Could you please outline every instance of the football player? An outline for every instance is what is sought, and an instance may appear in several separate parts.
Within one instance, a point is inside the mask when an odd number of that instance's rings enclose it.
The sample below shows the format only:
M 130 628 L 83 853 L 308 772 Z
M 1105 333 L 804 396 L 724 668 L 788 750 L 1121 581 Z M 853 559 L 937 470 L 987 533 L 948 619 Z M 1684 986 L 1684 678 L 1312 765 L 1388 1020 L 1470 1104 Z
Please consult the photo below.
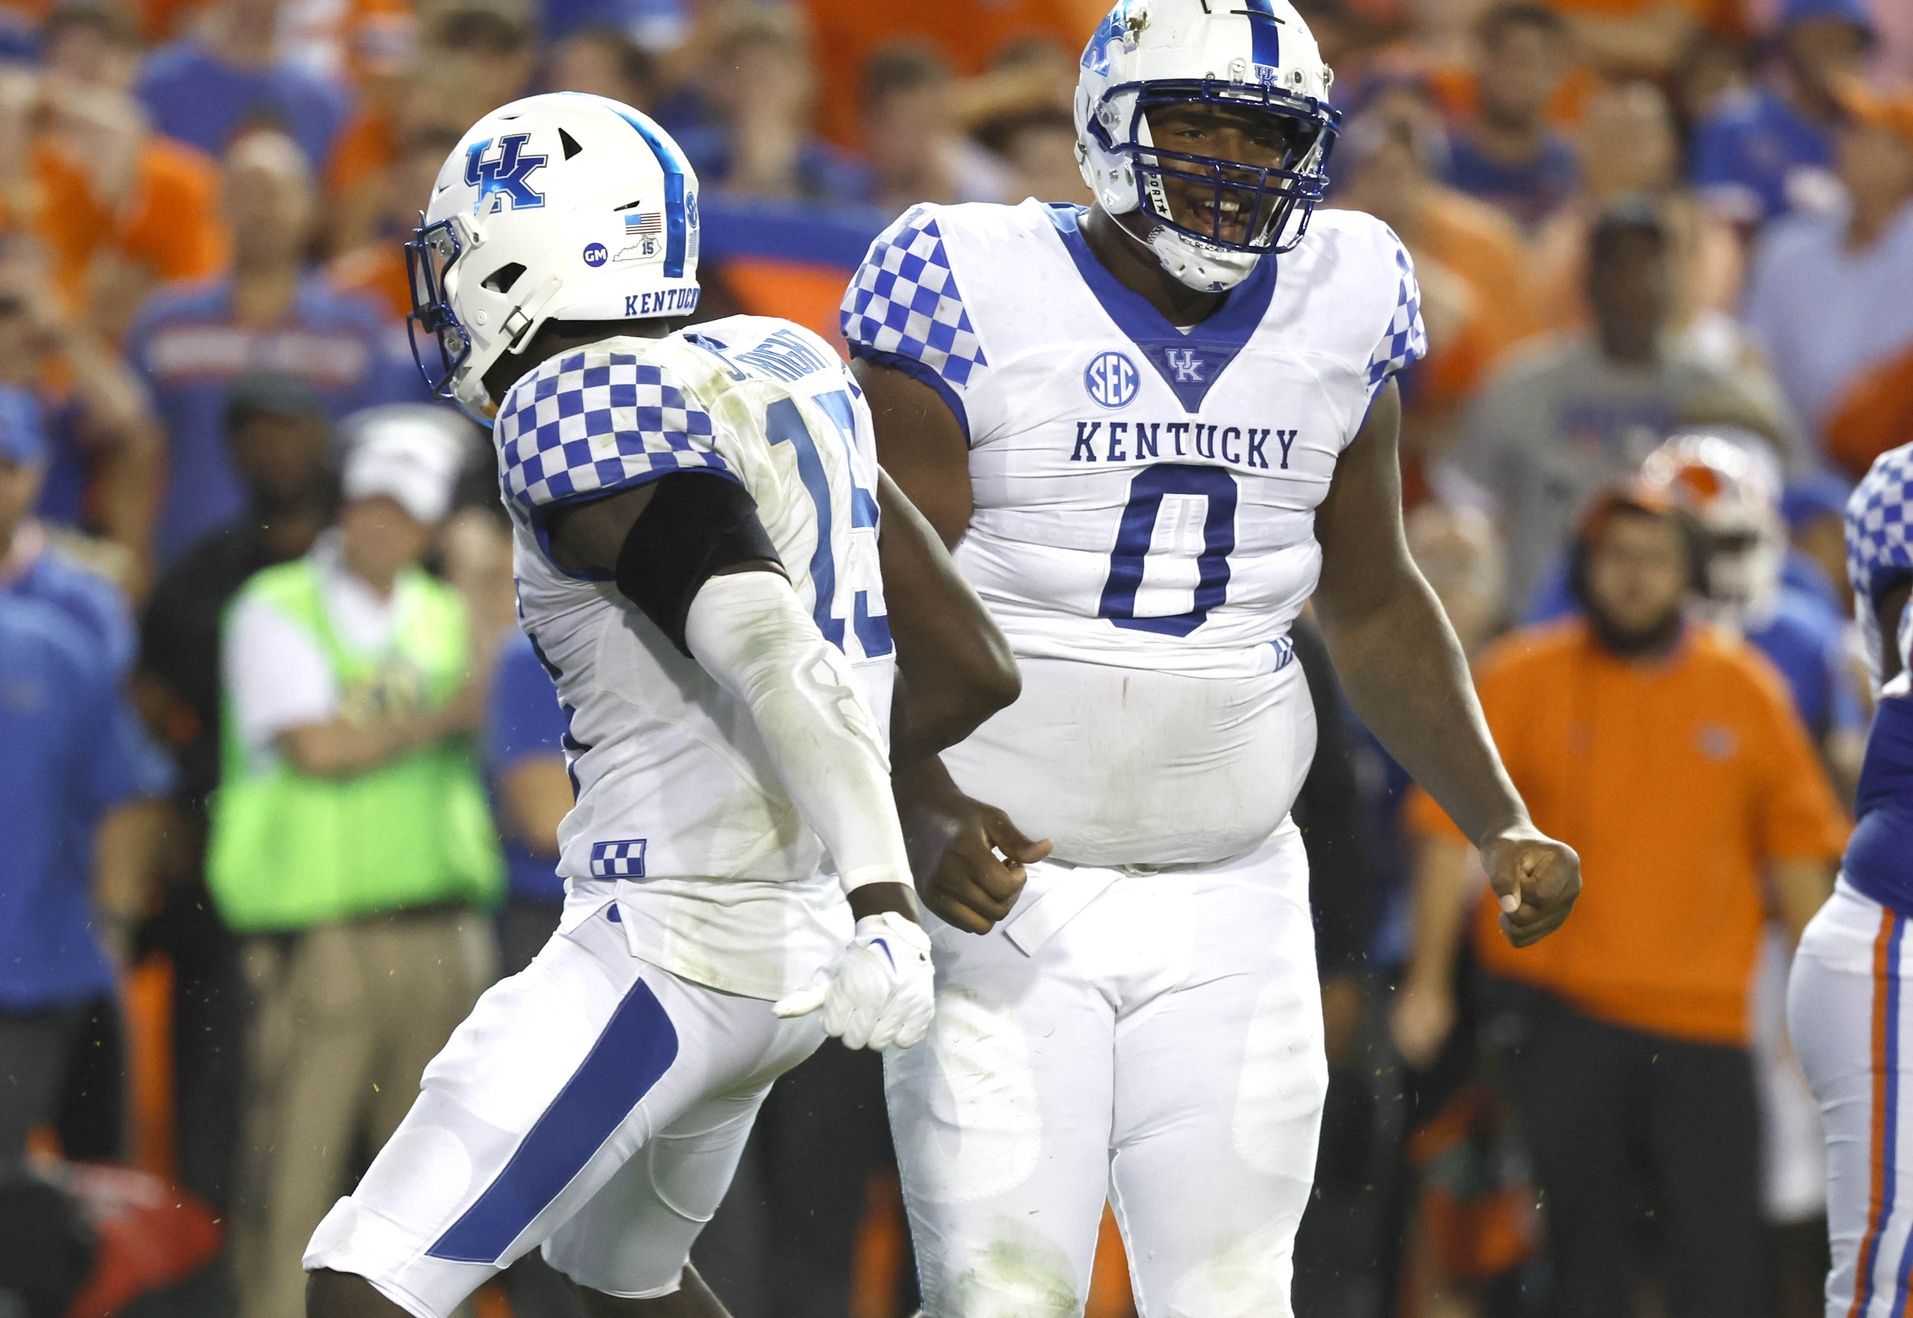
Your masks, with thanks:
M 554 93 L 504 105 L 473 126 L 445 163 L 412 244 L 415 345 L 435 390 L 494 424 L 501 492 L 514 524 L 520 620 L 557 688 L 576 803 L 558 832 L 568 899 L 556 933 L 529 968 L 489 990 L 427 1071 L 418 1101 L 357 1188 L 320 1223 L 307 1250 L 310 1314 L 341 1318 L 391 1312 L 445 1318 L 479 1285 L 533 1247 L 573 1282 L 593 1314 L 715 1315 L 724 1312 L 687 1264 L 691 1243 L 718 1205 L 767 1086 L 833 1033 L 851 1047 L 909 1047 L 931 1014 L 931 969 L 889 784 L 886 729 L 901 764 L 942 747 L 1015 695 L 1016 677 L 1001 641 L 927 526 L 877 473 L 869 416 L 859 390 L 827 343 L 789 322 L 741 316 L 683 330 L 697 303 L 698 183 L 672 140 L 638 111 L 596 96 Z M 909 685 L 892 708 L 893 630 Z
M 1794 1046 L 1820 1105 L 1826 1143 L 1829 1223 L 1833 1260 L 1825 1291 L 1827 1318 L 1883 1318 L 1906 1311 L 1913 1260 L 1913 1178 L 1902 1142 L 1913 1135 L 1907 1119 L 1913 1086 L 1905 928 L 1913 912 L 1913 587 L 1913 443 L 1882 454 L 1852 494 L 1845 513 L 1850 577 L 1878 700 L 1863 759 L 1856 805 L 1857 821 L 1834 893 L 1807 927 L 1795 955 L 1788 990 L 1788 1022 Z
M 1516 943 L 1539 940 L 1565 919 L 1580 885 L 1575 855 L 1534 828 L 1487 735 L 1455 636 L 1403 545 L 1395 375 L 1424 351 L 1410 257 L 1387 226 L 1362 213 L 1315 213 L 1336 128 L 1328 68 L 1288 0 L 1119 0 L 1083 52 L 1075 109 L 1078 156 L 1094 205 L 918 205 L 879 236 L 847 293 L 841 322 L 874 414 L 882 464 L 936 527 L 1008 636 L 1023 672 L 1023 698 L 938 762 L 899 775 L 908 832 L 919 846 L 937 964 L 938 1013 L 924 1046 L 886 1059 L 886 1087 L 930 1318 L 1080 1314 L 1106 1195 L 1127 1238 L 1136 1304 L 1149 1317 L 1289 1314 L 1292 1241 L 1310 1190 L 1326 1074 L 1303 844 L 1288 814 L 1316 743 L 1311 705 L 1287 630 L 1309 598 L 1359 714 L 1476 841 Z

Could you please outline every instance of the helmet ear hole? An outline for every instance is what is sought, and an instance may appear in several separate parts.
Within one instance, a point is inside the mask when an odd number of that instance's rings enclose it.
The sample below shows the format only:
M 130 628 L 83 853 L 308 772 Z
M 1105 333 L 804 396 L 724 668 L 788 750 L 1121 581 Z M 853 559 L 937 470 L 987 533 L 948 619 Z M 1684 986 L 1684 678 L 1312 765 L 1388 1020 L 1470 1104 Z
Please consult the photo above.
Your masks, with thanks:
M 491 291 L 501 294 L 509 293 L 510 289 L 525 272 L 526 268 L 523 264 L 512 262 L 502 266 L 483 281 L 482 286 Z

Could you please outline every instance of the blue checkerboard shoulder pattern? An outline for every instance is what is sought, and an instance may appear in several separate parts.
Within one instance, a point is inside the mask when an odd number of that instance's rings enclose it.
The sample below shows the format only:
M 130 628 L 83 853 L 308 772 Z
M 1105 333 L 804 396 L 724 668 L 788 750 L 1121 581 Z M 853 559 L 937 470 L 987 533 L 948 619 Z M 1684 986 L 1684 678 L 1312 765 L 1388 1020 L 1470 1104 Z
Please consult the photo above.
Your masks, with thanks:
M 1882 591 L 1913 574 L 1913 443 L 1890 451 L 1878 458 L 1849 498 L 1846 513 L 1846 536 L 1850 579 L 1856 595 L 1867 600 L 1876 600 Z
M 648 839 L 632 839 L 594 843 L 592 847 L 590 859 L 590 872 L 594 878 L 645 878 L 645 857 Z
M 504 399 L 495 428 L 505 492 L 526 511 L 632 486 L 681 470 L 730 471 L 713 447 L 713 420 L 695 398 L 673 381 L 669 368 L 629 353 L 587 348 L 552 359 L 519 382 Z
M 938 219 L 929 207 L 917 206 L 900 217 L 874 243 L 847 290 L 840 316 L 841 330 L 854 351 L 901 357 L 921 363 L 950 385 L 961 390 L 978 369 L 988 364 L 953 274 Z
M 1426 334 L 1421 314 L 1418 285 L 1408 253 L 1397 238 L 1394 245 L 1398 277 L 1396 302 L 1393 314 L 1371 357 L 1367 378 L 1367 386 L 1371 397 L 1385 381 L 1425 355 L 1427 348 Z

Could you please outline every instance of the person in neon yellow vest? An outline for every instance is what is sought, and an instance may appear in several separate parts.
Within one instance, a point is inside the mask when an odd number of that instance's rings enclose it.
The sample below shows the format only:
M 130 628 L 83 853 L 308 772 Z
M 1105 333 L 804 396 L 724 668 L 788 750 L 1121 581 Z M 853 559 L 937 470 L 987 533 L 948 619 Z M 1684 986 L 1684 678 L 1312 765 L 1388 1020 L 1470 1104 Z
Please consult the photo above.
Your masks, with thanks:
M 257 573 L 234 598 L 224 628 L 224 779 L 212 802 L 208 881 L 222 918 L 247 940 L 244 969 L 255 999 L 245 1149 L 247 1207 L 235 1220 L 235 1268 L 244 1314 L 297 1313 L 304 1282 L 298 1255 L 311 1225 L 345 1187 L 350 1153 L 361 1138 L 382 1142 L 402 1119 L 427 1062 L 488 982 L 492 959 L 488 926 L 481 911 L 501 890 L 502 870 L 495 833 L 469 743 L 481 705 L 472 675 L 489 667 L 474 651 L 463 601 L 418 565 L 448 507 L 461 456 L 456 417 L 424 406 L 383 410 L 346 456 L 340 518 L 305 557 Z

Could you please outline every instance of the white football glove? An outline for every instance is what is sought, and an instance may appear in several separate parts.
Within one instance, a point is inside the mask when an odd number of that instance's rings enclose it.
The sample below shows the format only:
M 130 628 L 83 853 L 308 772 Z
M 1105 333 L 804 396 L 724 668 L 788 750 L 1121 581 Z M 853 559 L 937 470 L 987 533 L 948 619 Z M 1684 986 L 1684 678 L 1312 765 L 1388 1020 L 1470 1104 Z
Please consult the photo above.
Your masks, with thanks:
M 822 1008 L 824 1029 L 851 1048 L 911 1047 L 925 1036 L 934 1012 L 934 978 L 928 936 L 921 926 L 899 914 L 886 912 L 858 919 L 853 940 L 843 955 L 807 986 L 777 1002 L 772 1010 L 782 1019 L 801 1016 Z

